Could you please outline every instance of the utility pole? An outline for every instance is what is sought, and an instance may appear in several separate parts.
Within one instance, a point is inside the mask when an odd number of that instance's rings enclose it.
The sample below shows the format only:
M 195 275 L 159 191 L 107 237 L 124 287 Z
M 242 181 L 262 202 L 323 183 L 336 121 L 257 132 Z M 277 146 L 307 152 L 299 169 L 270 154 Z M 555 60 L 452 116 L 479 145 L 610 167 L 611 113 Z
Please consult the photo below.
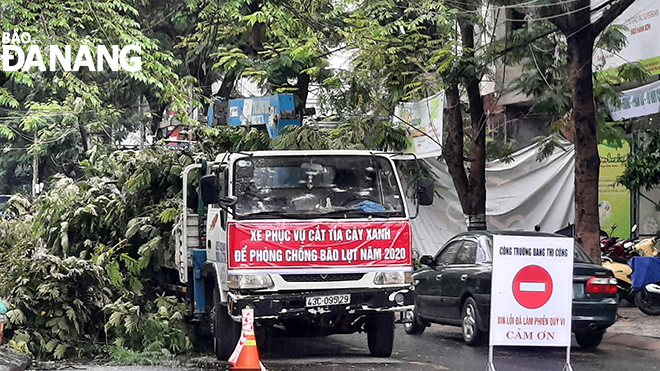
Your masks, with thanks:
M 34 140 L 33 144 L 35 148 L 35 152 L 33 156 L 33 168 L 32 189 L 32 198 L 36 198 L 38 193 L 37 189 L 38 185 L 38 175 L 39 170 L 38 168 L 39 164 L 38 157 L 36 153 L 37 135 L 37 131 L 35 131 L 34 136 Z
M 142 120 L 143 119 L 142 114 L 142 103 L 143 99 L 142 95 L 140 95 L 138 103 L 138 114 L 140 129 L 140 150 L 142 151 L 144 150 L 145 132 L 144 124 Z

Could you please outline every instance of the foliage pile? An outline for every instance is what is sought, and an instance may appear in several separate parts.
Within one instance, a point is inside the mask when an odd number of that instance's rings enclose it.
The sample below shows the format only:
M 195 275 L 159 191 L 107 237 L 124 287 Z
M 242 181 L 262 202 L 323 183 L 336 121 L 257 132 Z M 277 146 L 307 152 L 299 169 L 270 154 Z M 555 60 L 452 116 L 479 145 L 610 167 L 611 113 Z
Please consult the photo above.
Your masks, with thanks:
M 2 221 L 13 225 L 31 225 L 34 234 L 16 236 L 8 248 L 15 253 L 8 258 L 9 272 L 3 279 L 2 295 L 9 302 L 11 309 L 8 313 L 10 336 L 14 346 L 27 350 L 38 356 L 59 358 L 93 354 L 101 344 L 113 344 L 139 350 L 167 349 L 175 354 L 192 349 L 192 340 L 183 318 L 183 308 L 176 298 L 165 296 L 161 285 L 167 280 L 163 269 L 163 257 L 171 254 L 169 240 L 174 219 L 181 207 L 177 197 L 181 191 L 180 173 L 184 167 L 192 162 L 191 157 L 180 152 L 154 148 L 142 152 L 122 151 L 107 153 L 96 147 L 88 160 L 82 163 L 87 179 L 75 180 L 62 175 L 55 177 L 50 191 L 43 194 L 35 201 L 32 209 L 33 217 Z
M 195 153 L 210 158 L 226 150 L 249 150 L 268 149 L 273 144 L 264 132 L 242 127 L 226 127 L 217 129 L 200 128 L 198 132 L 199 144 L 193 148 L 178 150 L 154 147 L 139 151 L 107 151 L 106 147 L 95 146 L 80 165 L 86 177 L 77 180 L 63 175 L 53 177 L 50 189 L 34 201 L 30 213 L 11 219 L 0 219 L 0 248 L 7 273 L 0 280 L 0 295 L 10 303 L 8 334 L 12 345 L 42 358 L 93 355 L 99 345 L 113 345 L 108 351 L 114 356 L 132 359 L 135 351 L 151 354 L 175 354 L 191 351 L 194 339 L 185 317 L 186 305 L 176 298 L 165 294 L 164 288 L 176 271 L 167 269 L 168 257 L 173 257 L 173 243 L 170 236 L 175 219 L 181 210 L 181 171 L 195 160 Z M 305 137 L 310 130 L 327 139 L 328 148 L 358 148 L 380 150 L 403 150 L 408 143 L 405 130 L 386 123 L 353 122 L 323 132 L 309 127 L 298 127 L 288 131 L 280 145 L 292 148 L 318 148 L 318 140 Z M 6 216 L 17 216 L 19 209 L 12 205 Z

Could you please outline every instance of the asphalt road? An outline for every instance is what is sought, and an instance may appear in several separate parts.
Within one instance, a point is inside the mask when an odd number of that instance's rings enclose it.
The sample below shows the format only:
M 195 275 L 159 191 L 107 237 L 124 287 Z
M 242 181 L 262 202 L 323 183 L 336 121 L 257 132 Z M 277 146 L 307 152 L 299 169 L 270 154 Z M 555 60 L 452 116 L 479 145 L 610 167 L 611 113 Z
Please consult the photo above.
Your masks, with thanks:
M 467 371 L 486 369 L 488 354 L 488 346 L 471 347 L 464 344 L 457 328 L 435 325 L 427 329 L 424 334 L 415 336 L 405 334 L 401 326 L 397 325 L 394 353 L 389 359 L 378 359 L 369 356 L 366 341 L 366 335 L 361 334 L 334 336 L 318 339 L 301 339 L 275 338 L 262 353 L 262 361 L 270 371 L 325 370 L 444 370 Z M 660 353 L 646 349 L 634 349 L 626 345 L 608 342 L 606 338 L 599 348 L 594 351 L 582 351 L 575 343 L 571 353 L 571 363 L 574 371 L 660 370 Z M 495 351 L 495 366 L 498 371 L 539 371 L 562 370 L 565 363 L 565 350 L 560 348 L 525 348 L 497 347 Z M 658 341 L 650 337 L 648 341 Z
M 338 335 L 321 338 L 296 338 L 272 337 L 258 344 L 263 364 L 271 371 L 336 371 L 351 370 L 388 371 L 428 371 L 432 370 L 475 371 L 487 370 L 488 346 L 471 347 L 464 344 L 458 328 L 445 326 L 433 325 L 421 335 L 411 336 L 403 331 L 402 325 L 398 324 L 395 337 L 394 354 L 389 358 L 374 358 L 369 355 L 365 334 Z M 571 353 L 571 363 L 574 371 L 645 371 L 660 370 L 660 316 L 654 317 L 646 316 L 633 307 L 619 309 L 621 317 L 608 333 L 599 347 L 593 351 L 583 351 L 575 343 Z M 511 348 L 497 347 L 495 354 L 496 371 L 563 371 L 566 350 L 554 348 Z M 77 365 L 70 368 L 76 370 L 99 371 L 189 371 L 202 369 L 229 370 L 227 363 L 219 363 L 210 356 L 188 360 L 185 367 L 169 367 L 165 366 L 149 367 L 138 366 L 124 367 Z M 41 368 L 62 370 L 69 368 L 62 365 Z

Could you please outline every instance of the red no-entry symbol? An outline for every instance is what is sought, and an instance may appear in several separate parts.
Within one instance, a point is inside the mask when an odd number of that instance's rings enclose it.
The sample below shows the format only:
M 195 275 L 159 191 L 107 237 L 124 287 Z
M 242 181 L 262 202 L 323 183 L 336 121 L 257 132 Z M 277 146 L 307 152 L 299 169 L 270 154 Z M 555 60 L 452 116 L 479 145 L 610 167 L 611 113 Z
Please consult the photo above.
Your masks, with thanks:
M 515 276 L 513 280 L 513 294 L 518 303 L 524 307 L 530 309 L 536 309 L 541 307 L 547 303 L 551 296 L 553 291 L 553 283 L 550 274 L 542 267 L 535 265 L 530 265 L 521 269 Z

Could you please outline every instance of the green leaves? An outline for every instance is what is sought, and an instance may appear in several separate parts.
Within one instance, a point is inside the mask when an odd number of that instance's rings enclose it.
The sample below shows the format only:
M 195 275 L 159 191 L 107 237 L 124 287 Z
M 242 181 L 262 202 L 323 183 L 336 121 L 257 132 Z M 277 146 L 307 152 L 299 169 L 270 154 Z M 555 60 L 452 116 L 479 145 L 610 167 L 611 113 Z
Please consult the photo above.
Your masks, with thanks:
M 275 148 L 285 149 L 368 149 L 386 151 L 400 151 L 406 149 L 410 140 L 404 127 L 395 126 L 386 121 L 374 121 L 366 119 L 364 120 L 354 120 L 340 125 L 333 129 L 320 129 L 311 125 L 303 126 L 288 126 L 282 129 L 280 136 L 274 139 L 273 144 Z
M 627 156 L 625 163 L 625 169 L 621 175 L 617 178 L 617 182 L 623 185 L 630 190 L 636 190 L 644 188 L 648 191 L 660 184 L 660 133 L 653 131 L 649 131 L 640 136 L 639 146 Z
M 115 343 L 121 346 L 127 345 L 138 351 L 160 351 L 164 348 L 167 352 L 180 353 L 192 349 L 191 339 L 184 321 L 185 305 L 175 297 L 161 294 L 142 308 L 131 303 L 123 297 L 105 307 L 106 313 L 110 313 L 110 319 L 105 326 L 105 330 L 110 333 L 114 333 L 117 337 Z
M 7 313 L 7 327 L 18 331 L 14 341 L 18 347 L 25 346 L 33 354 L 40 357 L 65 358 L 73 348 L 82 353 L 91 353 L 90 344 L 86 339 L 93 339 L 98 332 L 99 321 L 91 321 L 100 311 L 108 299 L 103 289 L 106 282 L 102 268 L 86 260 L 74 257 L 62 259 L 37 248 L 31 248 L 12 260 L 13 265 L 7 270 L 2 295 L 8 298 L 11 310 Z

